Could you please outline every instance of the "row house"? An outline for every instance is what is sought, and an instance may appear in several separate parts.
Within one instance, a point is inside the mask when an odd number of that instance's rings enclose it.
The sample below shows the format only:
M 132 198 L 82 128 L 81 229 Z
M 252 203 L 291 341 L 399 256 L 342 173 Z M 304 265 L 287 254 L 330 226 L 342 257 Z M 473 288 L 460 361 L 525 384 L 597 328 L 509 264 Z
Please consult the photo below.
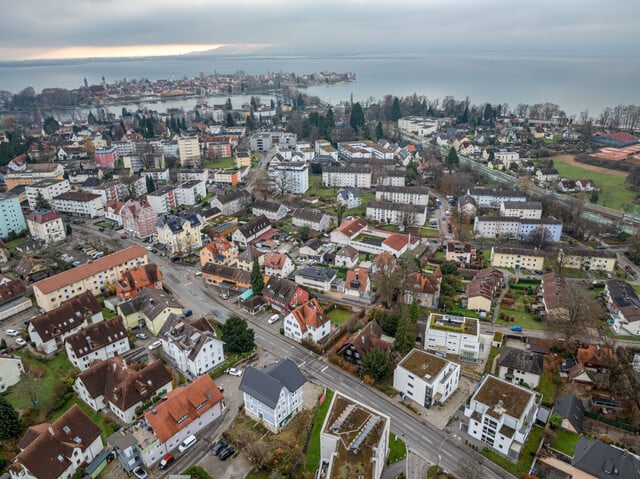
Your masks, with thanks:
M 199 180 L 190 180 L 181 184 L 175 189 L 176 201 L 179 206 L 185 205 L 190 206 L 196 205 L 198 203 L 207 195 L 206 182 Z
M 130 268 L 148 263 L 147 251 L 142 247 L 137 245 L 116 252 L 94 261 L 46 278 L 35 283 L 33 289 L 36 301 L 39 307 L 47 311 L 54 309 L 64 301 L 88 291 L 96 295 L 100 295 L 110 288 L 114 287 L 122 272 Z
M 64 179 L 52 179 L 42 180 L 34 184 L 25 186 L 25 192 L 30 210 L 35 210 L 37 201 L 39 196 L 40 196 L 49 203 L 56 197 L 71 190 L 69 180 L 62 178 Z
M 309 293 L 294 282 L 287 279 L 270 276 L 262 291 L 262 297 L 267 304 L 273 309 L 281 313 L 288 314 L 300 305 L 306 303 L 309 299 Z
M 317 344 L 327 337 L 331 331 L 331 322 L 324 312 L 317 299 L 313 298 L 290 312 L 284 319 L 284 335 L 300 343 L 304 340 L 308 340 Z
M 542 203 L 538 201 L 506 201 L 501 203 L 499 213 L 501 217 L 512 217 L 524 219 L 542 219 Z
M 617 257 L 616 253 L 605 251 L 582 249 L 570 249 L 564 248 L 558 250 L 558 262 L 562 267 L 582 270 L 587 271 L 602 271 L 611 273 L 615 271 Z
M 26 223 L 32 238 L 38 240 L 42 241 L 46 244 L 59 242 L 65 240 L 66 236 L 65 226 L 61 217 L 57 213 L 50 211 L 35 211 L 26 216 Z
M 173 186 L 166 186 L 161 188 L 160 188 L 153 192 L 148 194 L 146 199 L 149 204 L 156 213 L 157 214 L 165 214 L 171 211 L 176 210 L 179 205 L 176 190 Z
M 252 213 L 253 217 L 264 216 L 272 222 L 276 222 L 286 217 L 289 209 L 281 203 L 265 200 L 256 200 L 252 205 Z
M 128 331 L 121 317 L 116 315 L 116 317 L 102 321 L 89 325 L 77 332 L 66 337 L 64 343 L 67 356 L 72 365 L 83 371 L 86 370 L 95 360 L 106 360 L 112 357 L 121 355 L 130 350 Z
M 30 340 L 36 349 L 46 354 L 53 353 L 62 347 L 65 338 L 93 324 L 103 321 L 102 308 L 91 292 L 84 292 L 64 302 L 58 307 L 36 316 L 30 320 L 27 329 Z
M 236 215 L 251 205 L 253 201 L 251 194 L 245 190 L 235 190 L 213 198 L 210 202 L 210 206 L 213 208 L 218 208 L 223 215 L 228 216 Z
M 480 347 L 479 321 L 475 318 L 463 317 L 445 314 L 431 313 L 428 318 L 425 336 L 425 349 L 437 352 L 458 356 L 460 360 L 470 362 L 475 362 L 479 359 Z
M 209 179 L 209 170 L 206 168 L 185 168 L 178 171 L 177 178 L 177 183 L 183 183 L 191 181 L 203 182 L 206 183 Z
M 428 408 L 444 404 L 458 388 L 460 375 L 460 365 L 430 353 L 417 349 L 412 349 L 398 364 L 394 371 L 393 382 L 393 388 L 400 392 L 401 397 L 407 397 L 422 406 Z
M 159 394 L 163 395 L 172 391 L 172 375 L 160 359 L 156 360 L 141 368 L 129 365 L 125 359 L 117 355 L 106 360 L 97 360 L 90 367 L 79 374 L 74 383 L 73 388 L 79 398 L 93 410 L 98 412 L 108 409 L 125 424 L 129 424 L 135 420 L 138 415 L 136 410 L 155 396 Z
M 409 187 L 379 186 L 376 189 L 376 200 L 402 204 L 427 206 L 429 202 L 429 190 L 425 187 Z
M 527 198 L 525 193 L 520 191 L 499 189 L 492 189 L 480 187 L 475 187 L 467 190 L 467 194 L 473 198 L 478 207 L 499 208 L 502 203 L 511 201 L 526 202 Z
M 367 203 L 366 212 L 366 217 L 375 221 L 390 224 L 399 225 L 405 228 L 411 226 L 422 226 L 427 220 L 427 206 L 410 204 L 393 203 L 385 201 L 371 201 Z
M 500 295 L 504 282 L 504 274 L 500 271 L 496 269 L 484 269 L 479 271 L 467 285 L 466 291 L 467 301 L 467 308 L 476 311 L 484 311 L 488 313 L 491 309 L 494 300 Z
M 246 271 L 220 264 L 208 263 L 202 266 L 202 274 L 203 278 L 207 284 L 234 290 L 244 291 L 251 288 L 251 275 L 250 271 Z
M 122 272 L 120 279 L 116 282 L 115 289 L 116 295 L 122 299 L 126 300 L 134 297 L 145 288 L 162 289 L 163 274 L 157 264 L 151 263 L 137 266 Z
M 292 214 L 292 224 L 299 228 L 307 227 L 314 231 L 326 231 L 330 225 L 330 216 L 324 212 L 320 210 L 312 208 L 295 208 Z
M 190 254 L 198 250 L 202 247 L 202 240 L 201 233 L 202 225 L 196 215 L 179 216 L 167 214 L 162 214 L 156 222 L 157 242 L 167 247 L 172 254 Z
M 51 205 L 55 211 L 75 216 L 78 216 L 92 219 L 104 216 L 104 206 L 105 202 L 102 196 L 95 194 L 77 191 L 70 191 L 57 196 L 51 200 Z
M 260 216 L 242 225 L 232 234 L 232 241 L 237 244 L 245 248 L 251 243 L 264 235 L 271 229 L 271 222 L 264 216 Z
M 322 178 L 323 186 L 328 187 L 344 187 L 363 188 L 367 189 L 371 188 L 372 180 L 372 170 L 369 166 L 361 167 L 324 166 L 322 173 Z
M 541 298 L 545 313 L 552 319 L 555 317 L 564 317 L 567 313 L 568 303 L 569 299 L 567 285 L 565 278 L 555 273 L 542 274 L 539 296 Z
M 268 252 L 265 256 L 263 265 L 264 267 L 264 274 L 270 277 L 273 276 L 280 278 L 287 278 L 295 270 L 295 266 L 292 260 L 287 254 L 276 252 Z
M 171 295 L 160 289 L 145 288 L 135 297 L 119 303 L 116 307 L 117 314 L 122 316 L 126 325 L 130 329 L 141 327 L 146 327 L 152 335 L 157 335 L 168 318 L 172 315 L 182 315 L 184 310 L 180 304 Z
M 219 238 L 215 238 L 200 250 L 200 264 L 203 266 L 208 263 L 214 263 L 218 264 L 229 265 L 235 262 L 238 256 L 238 248 L 223 237 Z
M 516 270 L 525 269 L 531 271 L 543 270 L 545 257 L 542 251 L 534 249 L 494 246 L 491 250 L 491 254 L 490 263 L 493 268 L 512 268 Z
M 126 232 L 139 239 L 144 239 L 156 235 L 156 224 L 158 217 L 156 212 L 146 200 L 130 200 L 125 202 L 120 211 L 120 216 L 123 228 Z

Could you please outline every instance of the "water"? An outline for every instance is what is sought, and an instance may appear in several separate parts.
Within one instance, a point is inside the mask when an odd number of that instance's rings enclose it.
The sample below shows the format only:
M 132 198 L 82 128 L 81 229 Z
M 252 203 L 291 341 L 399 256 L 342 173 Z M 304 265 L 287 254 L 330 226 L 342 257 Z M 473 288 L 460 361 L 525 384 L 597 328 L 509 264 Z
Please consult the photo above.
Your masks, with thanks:
M 82 85 L 85 77 L 91 85 L 101 82 L 102 75 L 109 82 L 123 79 L 146 78 L 151 80 L 197 76 L 202 73 L 234 73 L 240 69 L 249 74 L 260 74 L 268 72 L 285 72 L 308 73 L 323 71 L 351 71 L 357 74 L 357 81 L 349 84 L 312 87 L 307 91 L 332 103 L 349 99 L 352 94 L 355 101 L 364 101 L 371 97 L 379 99 L 388 94 L 407 96 L 416 93 L 432 99 L 441 99 L 448 95 L 463 99 L 468 96 L 472 103 L 507 103 L 513 108 L 519 103 L 530 104 L 544 102 L 556 103 L 570 115 L 588 109 L 595 116 L 605 107 L 620 104 L 637 104 L 639 100 L 636 85 L 640 84 L 640 63 L 626 58 L 598 57 L 538 57 L 443 55 L 384 55 L 333 56 L 188 56 L 163 58 L 84 60 L 57 62 L 26 62 L 0 63 L 0 89 L 16 93 L 29 85 L 38 91 L 48 87 L 76 88 Z

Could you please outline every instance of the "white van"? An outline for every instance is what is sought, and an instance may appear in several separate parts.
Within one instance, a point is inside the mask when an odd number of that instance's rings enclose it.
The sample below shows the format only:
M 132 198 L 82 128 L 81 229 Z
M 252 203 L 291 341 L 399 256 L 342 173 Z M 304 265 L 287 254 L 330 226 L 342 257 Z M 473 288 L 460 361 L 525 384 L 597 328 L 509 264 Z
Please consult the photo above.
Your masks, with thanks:
M 190 435 L 180 444 L 178 448 L 181 453 L 182 453 L 188 449 L 192 446 L 197 442 L 197 439 L 195 435 Z

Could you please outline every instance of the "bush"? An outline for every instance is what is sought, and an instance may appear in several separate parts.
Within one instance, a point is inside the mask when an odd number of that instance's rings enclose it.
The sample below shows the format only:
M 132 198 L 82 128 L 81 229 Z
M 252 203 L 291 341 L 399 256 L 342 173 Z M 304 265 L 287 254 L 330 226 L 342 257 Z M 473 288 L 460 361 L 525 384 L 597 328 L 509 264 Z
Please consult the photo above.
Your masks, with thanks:
M 199 466 L 190 466 L 181 473 L 185 475 L 190 475 L 192 479 L 213 479 L 204 469 Z

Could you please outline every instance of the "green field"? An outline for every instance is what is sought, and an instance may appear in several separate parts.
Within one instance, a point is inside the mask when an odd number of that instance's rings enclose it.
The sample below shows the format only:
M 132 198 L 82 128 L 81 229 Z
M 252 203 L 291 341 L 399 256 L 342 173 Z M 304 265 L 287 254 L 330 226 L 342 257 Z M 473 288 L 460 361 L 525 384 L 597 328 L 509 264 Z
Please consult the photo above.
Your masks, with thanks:
M 203 160 L 202 163 L 203 167 L 211 169 L 224 169 L 235 168 L 235 159 L 230 157 L 227 158 Z
M 619 176 L 609 175 L 605 173 L 594 172 L 565 162 L 562 158 L 552 158 L 554 166 L 562 177 L 576 180 L 581 178 L 592 179 L 597 187 L 601 189 L 598 200 L 598 204 L 604 206 L 620 210 L 625 206 L 633 204 L 635 193 L 627 189 L 626 176 Z

